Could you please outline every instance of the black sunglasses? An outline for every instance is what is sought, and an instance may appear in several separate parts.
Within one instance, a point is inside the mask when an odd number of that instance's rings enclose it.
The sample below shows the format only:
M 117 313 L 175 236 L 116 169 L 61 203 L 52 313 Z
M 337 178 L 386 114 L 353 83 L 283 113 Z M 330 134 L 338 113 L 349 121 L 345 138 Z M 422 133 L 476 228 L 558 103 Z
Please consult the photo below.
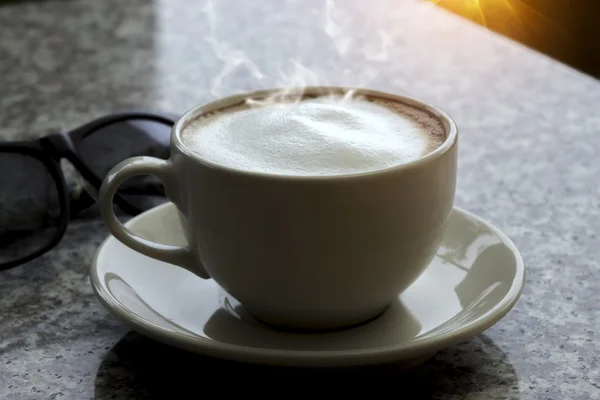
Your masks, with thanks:
M 102 117 L 69 132 L 52 134 L 30 141 L 0 143 L 0 272 L 38 257 L 52 248 L 61 240 L 70 218 L 82 210 L 94 204 L 96 194 L 104 178 L 111 168 L 126 158 L 146 155 L 165 159 L 169 157 L 169 147 L 170 131 L 177 117 L 173 115 L 148 112 L 125 112 Z M 140 176 L 131 179 L 123 185 L 115 197 L 115 204 L 125 213 L 135 215 L 165 201 L 162 185 L 154 177 Z M 60 162 L 63 158 L 69 161 L 91 188 L 93 193 L 68 186 Z

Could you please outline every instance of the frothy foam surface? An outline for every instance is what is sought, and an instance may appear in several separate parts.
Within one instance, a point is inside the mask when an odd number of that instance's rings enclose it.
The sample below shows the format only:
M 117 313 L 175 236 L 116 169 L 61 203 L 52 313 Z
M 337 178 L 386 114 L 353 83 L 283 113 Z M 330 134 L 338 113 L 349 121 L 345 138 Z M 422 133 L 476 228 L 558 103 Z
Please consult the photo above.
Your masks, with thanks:
M 280 103 L 273 105 L 249 106 L 238 106 L 200 117 L 190 123 L 183 129 L 182 140 L 188 148 L 205 160 L 228 167 L 247 171 L 286 175 L 318 176 L 347 174 L 374 171 L 410 162 L 423 156 L 437 148 L 444 141 L 444 131 L 440 122 L 428 113 L 405 104 L 381 99 L 359 99 L 345 100 L 329 97 L 306 98 L 298 103 Z

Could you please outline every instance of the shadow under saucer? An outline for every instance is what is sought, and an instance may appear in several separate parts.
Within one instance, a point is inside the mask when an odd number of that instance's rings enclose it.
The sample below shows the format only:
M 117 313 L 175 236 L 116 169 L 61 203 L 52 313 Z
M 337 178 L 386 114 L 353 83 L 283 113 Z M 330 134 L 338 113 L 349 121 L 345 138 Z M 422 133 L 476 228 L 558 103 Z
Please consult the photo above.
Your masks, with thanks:
M 100 400 L 109 399 L 184 398 L 207 397 L 203 390 L 218 391 L 223 394 L 243 391 L 247 393 L 258 392 L 262 395 L 293 393 L 305 393 L 314 394 L 317 389 L 321 392 L 334 390 L 339 393 L 365 387 L 372 391 L 388 386 L 394 386 L 396 395 L 404 395 L 408 398 L 442 398 L 454 396 L 464 398 L 469 394 L 485 394 L 485 398 L 519 399 L 518 377 L 506 354 L 489 338 L 482 334 L 444 350 L 425 363 L 407 372 L 399 371 L 397 364 L 362 367 L 330 368 L 307 368 L 267 366 L 241 363 L 202 356 L 168 346 L 132 332 L 122 338 L 105 356 L 98 370 L 95 382 L 95 398 Z

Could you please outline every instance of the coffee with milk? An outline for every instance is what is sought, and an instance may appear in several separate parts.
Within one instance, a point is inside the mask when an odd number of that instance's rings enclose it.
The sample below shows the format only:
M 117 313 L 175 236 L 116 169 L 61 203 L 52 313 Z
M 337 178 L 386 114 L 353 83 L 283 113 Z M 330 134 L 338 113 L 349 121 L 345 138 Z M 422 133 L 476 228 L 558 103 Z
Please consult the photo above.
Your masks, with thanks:
M 107 176 L 100 191 L 102 215 L 111 233 L 122 243 L 145 255 L 183 268 L 202 279 L 211 278 L 255 318 L 277 328 L 319 331 L 344 328 L 371 320 L 384 311 L 421 275 L 436 253 L 452 211 L 456 183 L 458 131 L 453 121 L 440 109 L 411 98 L 360 88 L 311 87 L 265 90 L 231 96 L 189 109 L 174 125 L 171 137 L 171 157 L 166 160 L 150 157 L 136 157 L 116 165 Z M 180 247 L 152 242 L 121 225 L 113 210 L 113 198 L 121 182 L 141 174 L 153 174 L 163 183 L 168 199 L 176 205 L 187 244 Z
M 182 142 L 202 159 L 222 166 L 239 170 L 279 175 L 304 176 L 330 176 L 361 173 L 381 170 L 410 162 L 425 156 L 441 145 L 445 139 L 445 132 L 440 120 L 422 109 L 401 102 L 370 96 L 363 96 L 351 99 L 333 96 L 318 96 L 291 100 L 256 103 L 244 103 L 199 116 L 185 126 L 182 132 Z

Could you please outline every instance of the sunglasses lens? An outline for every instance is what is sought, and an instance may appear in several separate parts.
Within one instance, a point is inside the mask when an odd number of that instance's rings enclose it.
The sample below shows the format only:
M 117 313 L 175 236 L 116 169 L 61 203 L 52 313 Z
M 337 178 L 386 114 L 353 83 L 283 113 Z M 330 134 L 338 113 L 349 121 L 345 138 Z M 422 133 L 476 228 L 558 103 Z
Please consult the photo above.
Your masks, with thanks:
M 169 143 L 172 125 L 145 119 L 132 119 L 126 121 L 114 123 L 97 130 L 85 137 L 79 145 L 78 149 L 84 162 L 99 178 L 104 178 L 111 168 L 120 162 L 130 157 L 139 156 L 151 156 L 166 159 L 170 156 Z M 130 179 L 120 187 L 119 194 L 129 203 L 142 210 L 148 209 L 165 202 L 164 192 L 161 184 L 156 178 L 149 176 L 139 176 Z
M 63 217 L 58 194 L 58 184 L 48 170 L 44 163 L 32 156 L 20 153 L 4 152 L 0 154 L 0 267 L 5 264 L 20 260 L 34 253 L 49 244 L 56 235 L 61 221 Z

